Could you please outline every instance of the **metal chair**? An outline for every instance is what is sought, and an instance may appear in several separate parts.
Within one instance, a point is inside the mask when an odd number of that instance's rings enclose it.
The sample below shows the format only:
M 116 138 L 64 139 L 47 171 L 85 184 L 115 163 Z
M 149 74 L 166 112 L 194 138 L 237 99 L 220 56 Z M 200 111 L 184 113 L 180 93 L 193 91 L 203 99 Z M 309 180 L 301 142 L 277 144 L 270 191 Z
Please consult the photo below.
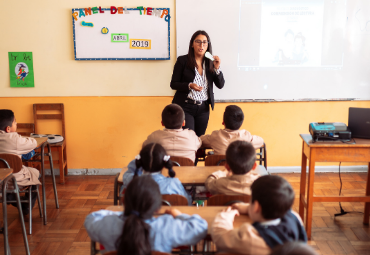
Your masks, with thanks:
M 4 254 L 9 255 L 10 251 L 8 233 L 7 210 L 7 203 L 11 201 L 7 201 L 7 194 L 11 193 L 16 194 L 16 202 L 22 229 L 22 231 L 26 253 L 28 255 L 30 255 L 30 253 L 27 236 L 21 205 L 21 203 L 19 195 L 19 190 L 15 177 L 11 174 L 3 180 L 2 185 L 2 200 L 0 201 L 3 205 L 3 220 L 4 228 L 3 232 L 4 238 Z M 0 159 L 0 163 L 5 164 L 6 168 L 10 168 L 10 167 L 7 161 L 1 158 Z M 13 187 L 8 189 L 8 184 L 10 180 Z
M 174 165 L 179 166 L 194 166 L 194 162 L 190 159 L 185 157 L 174 156 L 170 156 L 170 159 Z
M 40 185 L 35 185 L 36 189 L 32 190 L 32 185 L 24 187 L 22 190 L 19 190 L 19 193 L 28 193 L 28 200 L 21 200 L 21 202 L 25 202 L 29 203 L 29 232 L 30 236 L 32 233 L 32 192 L 35 192 L 37 195 L 37 199 L 39 208 L 40 218 L 42 218 L 43 217 L 42 212 L 40 198 L 38 186 Z M 22 162 L 19 156 L 12 154 L 0 154 L 0 159 L 3 159 L 0 163 L 0 168 L 4 168 L 6 167 L 11 168 L 13 169 L 13 173 L 16 173 L 20 171 L 22 167 Z M 16 201 L 8 201 L 8 203 L 13 202 L 13 203 Z
M 163 194 L 165 195 L 162 195 L 162 205 L 173 206 L 186 206 L 188 205 L 188 201 L 184 196 L 176 194 L 170 194 L 172 195 L 167 194 Z

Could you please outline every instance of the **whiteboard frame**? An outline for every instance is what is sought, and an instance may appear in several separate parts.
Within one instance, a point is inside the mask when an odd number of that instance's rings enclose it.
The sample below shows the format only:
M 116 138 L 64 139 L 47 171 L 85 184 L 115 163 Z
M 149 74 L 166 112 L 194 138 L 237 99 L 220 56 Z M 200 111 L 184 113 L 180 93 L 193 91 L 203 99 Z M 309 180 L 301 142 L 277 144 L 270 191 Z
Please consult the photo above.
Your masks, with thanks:
M 170 20 L 166 23 L 168 23 L 168 58 L 77 58 L 76 55 L 76 47 L 75 28 L 75 20 L 72 15 L 73 29 L 74 52 L 75 61 L 76 60 L 170 60 Z M 157 8 L 155 9 L 164 10 L 168 10 L 168 15 L 171 19 L 170 12 L 170 8 Z M 84 8 L 72 8 L 72 14 L 75 12 L 75 11 L 79 11 L 81 9 L 86 9 Z M 127 10 L 140 10 L 137 8 L 127 8 Z M 102 10 L 106 11 L 110 11 L 110 8 L 102 8 Z

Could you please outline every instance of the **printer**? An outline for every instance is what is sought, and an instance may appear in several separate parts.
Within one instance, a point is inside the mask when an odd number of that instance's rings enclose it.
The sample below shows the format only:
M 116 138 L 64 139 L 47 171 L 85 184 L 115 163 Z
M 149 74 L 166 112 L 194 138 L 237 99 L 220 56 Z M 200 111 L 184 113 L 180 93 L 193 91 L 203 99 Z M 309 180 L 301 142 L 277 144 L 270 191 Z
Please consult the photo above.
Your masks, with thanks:
M 312 141 L 314 142 L 318 141 L 331 140 L 343 141 L 347 141 L 351 140 L 351 132 L 345 123 L 339 122 L 314 122 L 309 124 L 309 131 L 312 137 Z

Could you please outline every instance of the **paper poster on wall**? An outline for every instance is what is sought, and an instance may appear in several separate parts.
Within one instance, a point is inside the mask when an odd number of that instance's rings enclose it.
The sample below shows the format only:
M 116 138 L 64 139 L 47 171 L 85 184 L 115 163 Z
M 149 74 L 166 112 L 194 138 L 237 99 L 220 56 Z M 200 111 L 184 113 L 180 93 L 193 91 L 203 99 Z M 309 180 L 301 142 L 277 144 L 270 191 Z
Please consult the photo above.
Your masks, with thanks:
M 32 52 L 8 52 L 9 61 L 10 83 L 10 87 L 34 87 L 34 80 L 33 61 Z

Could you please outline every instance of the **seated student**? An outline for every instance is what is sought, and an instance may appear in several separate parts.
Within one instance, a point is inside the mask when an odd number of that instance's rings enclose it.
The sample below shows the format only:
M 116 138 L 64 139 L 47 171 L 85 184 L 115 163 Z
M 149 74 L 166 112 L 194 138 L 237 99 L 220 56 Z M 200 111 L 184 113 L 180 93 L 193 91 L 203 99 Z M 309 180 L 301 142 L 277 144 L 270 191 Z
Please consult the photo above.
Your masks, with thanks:
M 127 187 L 134 177 L 143 175 L 150 175 L 159 185 L 161 194 L 176 194 L 181 195 L 187 198 L 190 205 L 192 202 L 192 198 L 186 191 L 181 183 L 178 178 L 172 178 L 176 175 L 172 167 L 172 163 L 169 155 L 166 155 L 165 149 L 159 144 L 154 143 L 150 143 L 143 147 L 139 155 L 137 155 L 135 160 L 131 161 L 128 166 L 128 170 L 124 173 L 123 178 L 123 183 L 122 190 Z M 162 173 L 162 168 L 167 168 L 170 178 L 165 177 Z
M 22 137 L 17 132 L 17 123 L 13 111 L 4 109 L 0 109 L 0 153 L 9 154 L 13 154 L 17 155 L 21 158 L 22 154 L 30 153 L 33 149 L 37 147 L 37 143 L 34 138 Z M 39 185 L 41 184 L 39 180 L 40 172 L 36 169 L 31 167 L 27 167 L 23 165 L 21 170 L 18 172 L 13 174 L 16 180 L 19 187 L 31 185 Z M 28 215 L 29 211 L 28 203 L 22 203 L 22 211 L 24 215 Z M 32 208 L 36 201 L 37 194 L 33 192 L 32 195 Z M 15 200 L 14 194 L 8 194 L 7 196 L 9 200 Z M 15 202 L 13 205 L 16 206 Z
M 201 144 L 201 140 L 195 133 L 193 130 L 186 129 L 182 129 L 182 126 L 185 126 L 185 115 L 183 109 L 179 105 L 175 104 L 171 104 L 166 106 L 162 112 L 162 119 L 161 124 L 165 127 L 163 130 L 159 130 L 155 131 L 147 137 L 147 140 L 143 142 L 143 147 L 150 143 L 158 143 L 162 145 L 170 156 L 176 156 L 185 157 L 190 159 L 195 163 L 195 155 L 196 151 L 200 148 Z
M 226 151 L 226 163 L 225 167 L 227 171 L 220 170 L 213 173 L 206 179 L 205 184 L 206 189 L 213 194 L 236 195 L 251 195 L 250 188 L 252 184 L 260 175 L 257 170 L 256 153 L 254 148 L 251 143 L 244 141 L 233 141 L 228 147 Z
M 167 209 L 163 215 L 156 217 L 152 217 L 160 209 L 162 201 L 161 195 L 158 184 L 149 176 L 141 176 L 133 179 L 128 186 L 124 198 L 124 212 L 116 212 L 104 210 L 97 211 L 90 214 L 86 217 L 84 225 L 92 241 L 96 241 L 100 243 L 105 247 L 106 251 L 118 250 L 118 254 L 150 254 L 151 251 L 158 251 L 168 253 L 175 247 L 186 245 L 194 245 L 207 236 L 208 223 L 197 214 L 191 216 L 183 214 L 177 209 Z
M 233 205 L 234 210 L 230 207 L 217 215 L 211 229 L 212 240 L 216 245 L 218 250 L 243 254 L 269 254 L 273 248 L 286 242 L 297 241 L 307 242 L 307 238 L 306 233 L 299 215 L 291 210 L 294 200 L 295 195 L 291 186 L 286 180 L 279 176 L 271 175 L 259 177 L 252 185 L 251 188 L 251 197 L 249 205 L 242 203 Z M 254 224 L 245 223 L 238 229 L 233 229 L 233 221 L 235 216 L 240 214 L 248 214 Z
M 227 147 L 231 141 L 238 140 L 243 140 L 251 143 L 256 149 L 263 146 L 264 141 L 261 137 L 253 135 L 245 129 L 240 130 L 241 124 L 242 126 L 244 120 L 244 116 L 243 112 L 240 107 L 234 105 L 230 105 L 226 107 L 224 114 L 222 124 L 226 128 L 214 131 L 209 135 L 203 135 L 200 137 L 202 142 L 202 147 L 209 148 L 213 148 L 215 155 L 225 155 Z

